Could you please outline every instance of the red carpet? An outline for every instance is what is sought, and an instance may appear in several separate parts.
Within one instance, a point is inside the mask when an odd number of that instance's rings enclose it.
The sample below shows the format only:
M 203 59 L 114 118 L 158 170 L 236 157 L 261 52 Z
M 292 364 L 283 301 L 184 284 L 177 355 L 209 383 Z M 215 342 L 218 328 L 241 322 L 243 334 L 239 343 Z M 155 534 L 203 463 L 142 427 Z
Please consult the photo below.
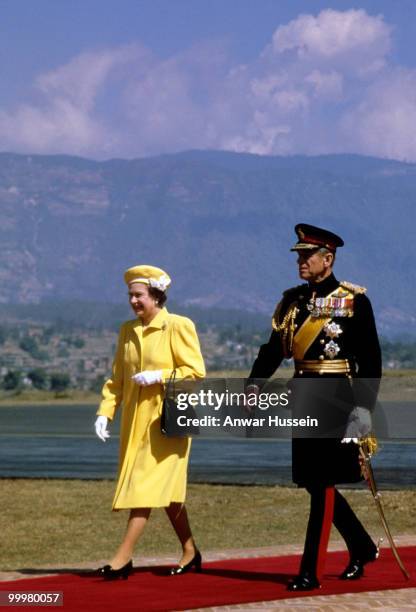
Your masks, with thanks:
M 142 612 L 182 610 L 188 610 L 196 608 L 298 597 L 303 595 L 286 592 L 286 583 L 298 571 L 300 557 L 293 555 L 284 557 L 252 558 L 219 561 L 203 564 L 203 574 L 191 573 L 183 576 L 171 577 L 166 575 L 166 568 L 156 567 L 135 570 L 127 581 L 104 582 L 100 579 L 84 573 L 68 573 L 42 578 L 34 578 L 0 583 L 0 590 L 39 591 L 64 591 L 64 606 L 60 608 L 66 612 L 112 611 L 117 609 Z M 364 579 L 351 582 L 338 580 L 337 576 L 344 568 L 348 560 L 347 552 L 329 553 L 321 589 L 303 594 L 309 596 L 314 594 L 324 595 L 416 587 L 416 546 L 400 548 L 400 554 L 407 569 L 412 575 L 411 580 L 405 581 L 389 549 L 382 549 L 379 560 L 366 566 Z

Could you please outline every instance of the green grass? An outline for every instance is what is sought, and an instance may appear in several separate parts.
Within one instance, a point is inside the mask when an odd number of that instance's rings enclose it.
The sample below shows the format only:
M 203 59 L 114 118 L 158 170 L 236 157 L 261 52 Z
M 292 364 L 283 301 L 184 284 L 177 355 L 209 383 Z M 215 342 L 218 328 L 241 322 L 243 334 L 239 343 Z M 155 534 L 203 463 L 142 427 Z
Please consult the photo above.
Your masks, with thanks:
M 82 391 L 75 389 L 70 389 L 58 394 L 51 391 L 42 391 L 34 389 L 29 389 L 18 392 L 0 391 L 0 406 L 14 404 L 24 405 L 47 404 L 61 405 L 74 404 L 83 404 L 98 405 L 101 398 L 99 394 L 88 391 Z M 398 400 L 413 401 L 416 390 L 416 370 L 406 369 L 401 370 L 384 370 L 379 396 L 380 401 L 391 401 Z M 207 378 L 244 378 L 248 376 L 248 371 L 244 370 L 235 371 L 227 370 L 208 372 Z M 294 374 L 291 368 L 278 369 L 274 378 L 289 379 Z
M 123 536 L 128 512 L 110 512 L 115 483 L 111 481 L 4 479 L 0 483 L 0 570 L 12 570 L 68 564 L 109 559 Z M 187 506 L 196 541 L 202 550 L 255 547 L 284 544 L 302 544 L 306 525 L 309 499 L 305 490 L 285 487 L 198 485 L 189 485 Z M 382 497 L 387 517 L 394 535 L 413 533 L 416 522 L 416 491 L 385 491 Z M 136 555 L 175 553 L 179 554 L 179 545 L 163 510 L 154 510 L 144 534 L 136 550 Z M 369 492 L 364 488 L 359 491 L 347 491 L 346 495 L 364 524 L 376 538 L 383 535 L 374 504 Z M 340 539 L 334 528 L 332 538 Z
M 50 404 L 57 405 L 80 404 L 84 405 L 91 404 L 97 405 L 102 397 L 98 394 L 88 391 L 82 391 L 71 389 L 64 392 L 58 393 L 46 390 L 38 390 L 32 389 L 30 390 L 24 390 L 20 392 L 10 392 L 0 391 L 0 406 L 21 405 L 45 405 Z

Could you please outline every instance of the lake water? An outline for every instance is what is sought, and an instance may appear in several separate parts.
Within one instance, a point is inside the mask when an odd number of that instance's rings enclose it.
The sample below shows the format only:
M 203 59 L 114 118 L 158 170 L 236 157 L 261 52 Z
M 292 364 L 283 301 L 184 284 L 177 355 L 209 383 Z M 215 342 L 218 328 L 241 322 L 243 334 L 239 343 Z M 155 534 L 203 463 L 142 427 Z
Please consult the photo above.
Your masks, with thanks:
M 72 405 L 60 406 L 47 405 L 41 406 L 13 406 L 0 408 L 0 477 L 59 478 L 71 478 L 92 479 L 115 478 L 117 473 L 118 444 L 117 425 L 107 443 L 102 443 L 95 435 L 93 425 L 95 418 L 95 407 L 90 405 Z M 189 477 L 190 482 L 201 482 L 231 484 L 291 484 L 291 455 L 290 440 L 267 440 L 231 438 L 217 439 L 194 438 L 190 462 Z M 381 450 L 372 460 L 379 488 L 416 487 L 416 443 L 412 441 L 390 441 L 381 443 Z

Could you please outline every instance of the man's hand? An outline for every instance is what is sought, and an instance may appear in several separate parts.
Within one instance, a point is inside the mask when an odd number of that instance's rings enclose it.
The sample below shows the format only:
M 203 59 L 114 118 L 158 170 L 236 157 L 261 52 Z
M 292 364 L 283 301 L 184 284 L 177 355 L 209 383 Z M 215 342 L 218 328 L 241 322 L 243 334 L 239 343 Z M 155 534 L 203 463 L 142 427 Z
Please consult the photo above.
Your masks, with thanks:
M 162 370 L 157 370 L 155 371 L 143 371 L 132 376 L 133 381 L 140 386 L 147 386 L 163 382 L 162 377 Z
M 95 430 L 96 434 L 101 440 L 105 442 L 108 437 L 109 439 L 110 435 L 110 434 L 107 429 L 108 422 L 108 418 L 105 416 L 98 416 L 98 417 L 95 422 Z
M 357 406 L 350 412 L 344 437 L 341 441 L 343 443 L 353 442 L 358 443 L 358 439 L 366 436 L 370 434 L 372 427 L 371 413 L 369 409 Z

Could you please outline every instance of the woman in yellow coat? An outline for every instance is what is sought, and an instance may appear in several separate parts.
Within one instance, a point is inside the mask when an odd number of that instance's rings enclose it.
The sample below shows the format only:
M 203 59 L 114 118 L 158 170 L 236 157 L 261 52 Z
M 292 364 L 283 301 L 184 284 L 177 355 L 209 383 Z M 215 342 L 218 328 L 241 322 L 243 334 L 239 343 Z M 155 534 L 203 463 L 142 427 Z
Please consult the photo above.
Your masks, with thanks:
M 134 547 L 144 528 L 152 508 L 164 507 L 182 545 L 183 554 L 178 567 L 172 569 L 171 574 L 183 573 L 194 567 L 199 570 L 201 566 L 201 556 L 194 543 L 184 503 L 186 494 L 187 470 L 191 442 L 190 438 L 167 438 L 161 432 L 160 421 L 164 392 L 164 385 L 175 369 L 178 380 L 205 377 L 205 369 L 194 324 L 187 318 L 169 313 L 164 306 L 167 288 L 171 282 L 169 276 L 162 270 L 153 266 L 143 265 L 128 269 L 124 276 L 128 288 L 130 304 L 138 319 L 122 324 L 111 377 L 105 384 L 95 426 L 97 435 L 104 441 L 108 436 L 107 423 L 113 419 L 117 409 L 122 405 L 118 480 L 112 510 L 129 509 L 130 513 L 126 532 L 123 540 L 110 563 L 99 570 L 105 579 L 127 578 L 131 571 Z

